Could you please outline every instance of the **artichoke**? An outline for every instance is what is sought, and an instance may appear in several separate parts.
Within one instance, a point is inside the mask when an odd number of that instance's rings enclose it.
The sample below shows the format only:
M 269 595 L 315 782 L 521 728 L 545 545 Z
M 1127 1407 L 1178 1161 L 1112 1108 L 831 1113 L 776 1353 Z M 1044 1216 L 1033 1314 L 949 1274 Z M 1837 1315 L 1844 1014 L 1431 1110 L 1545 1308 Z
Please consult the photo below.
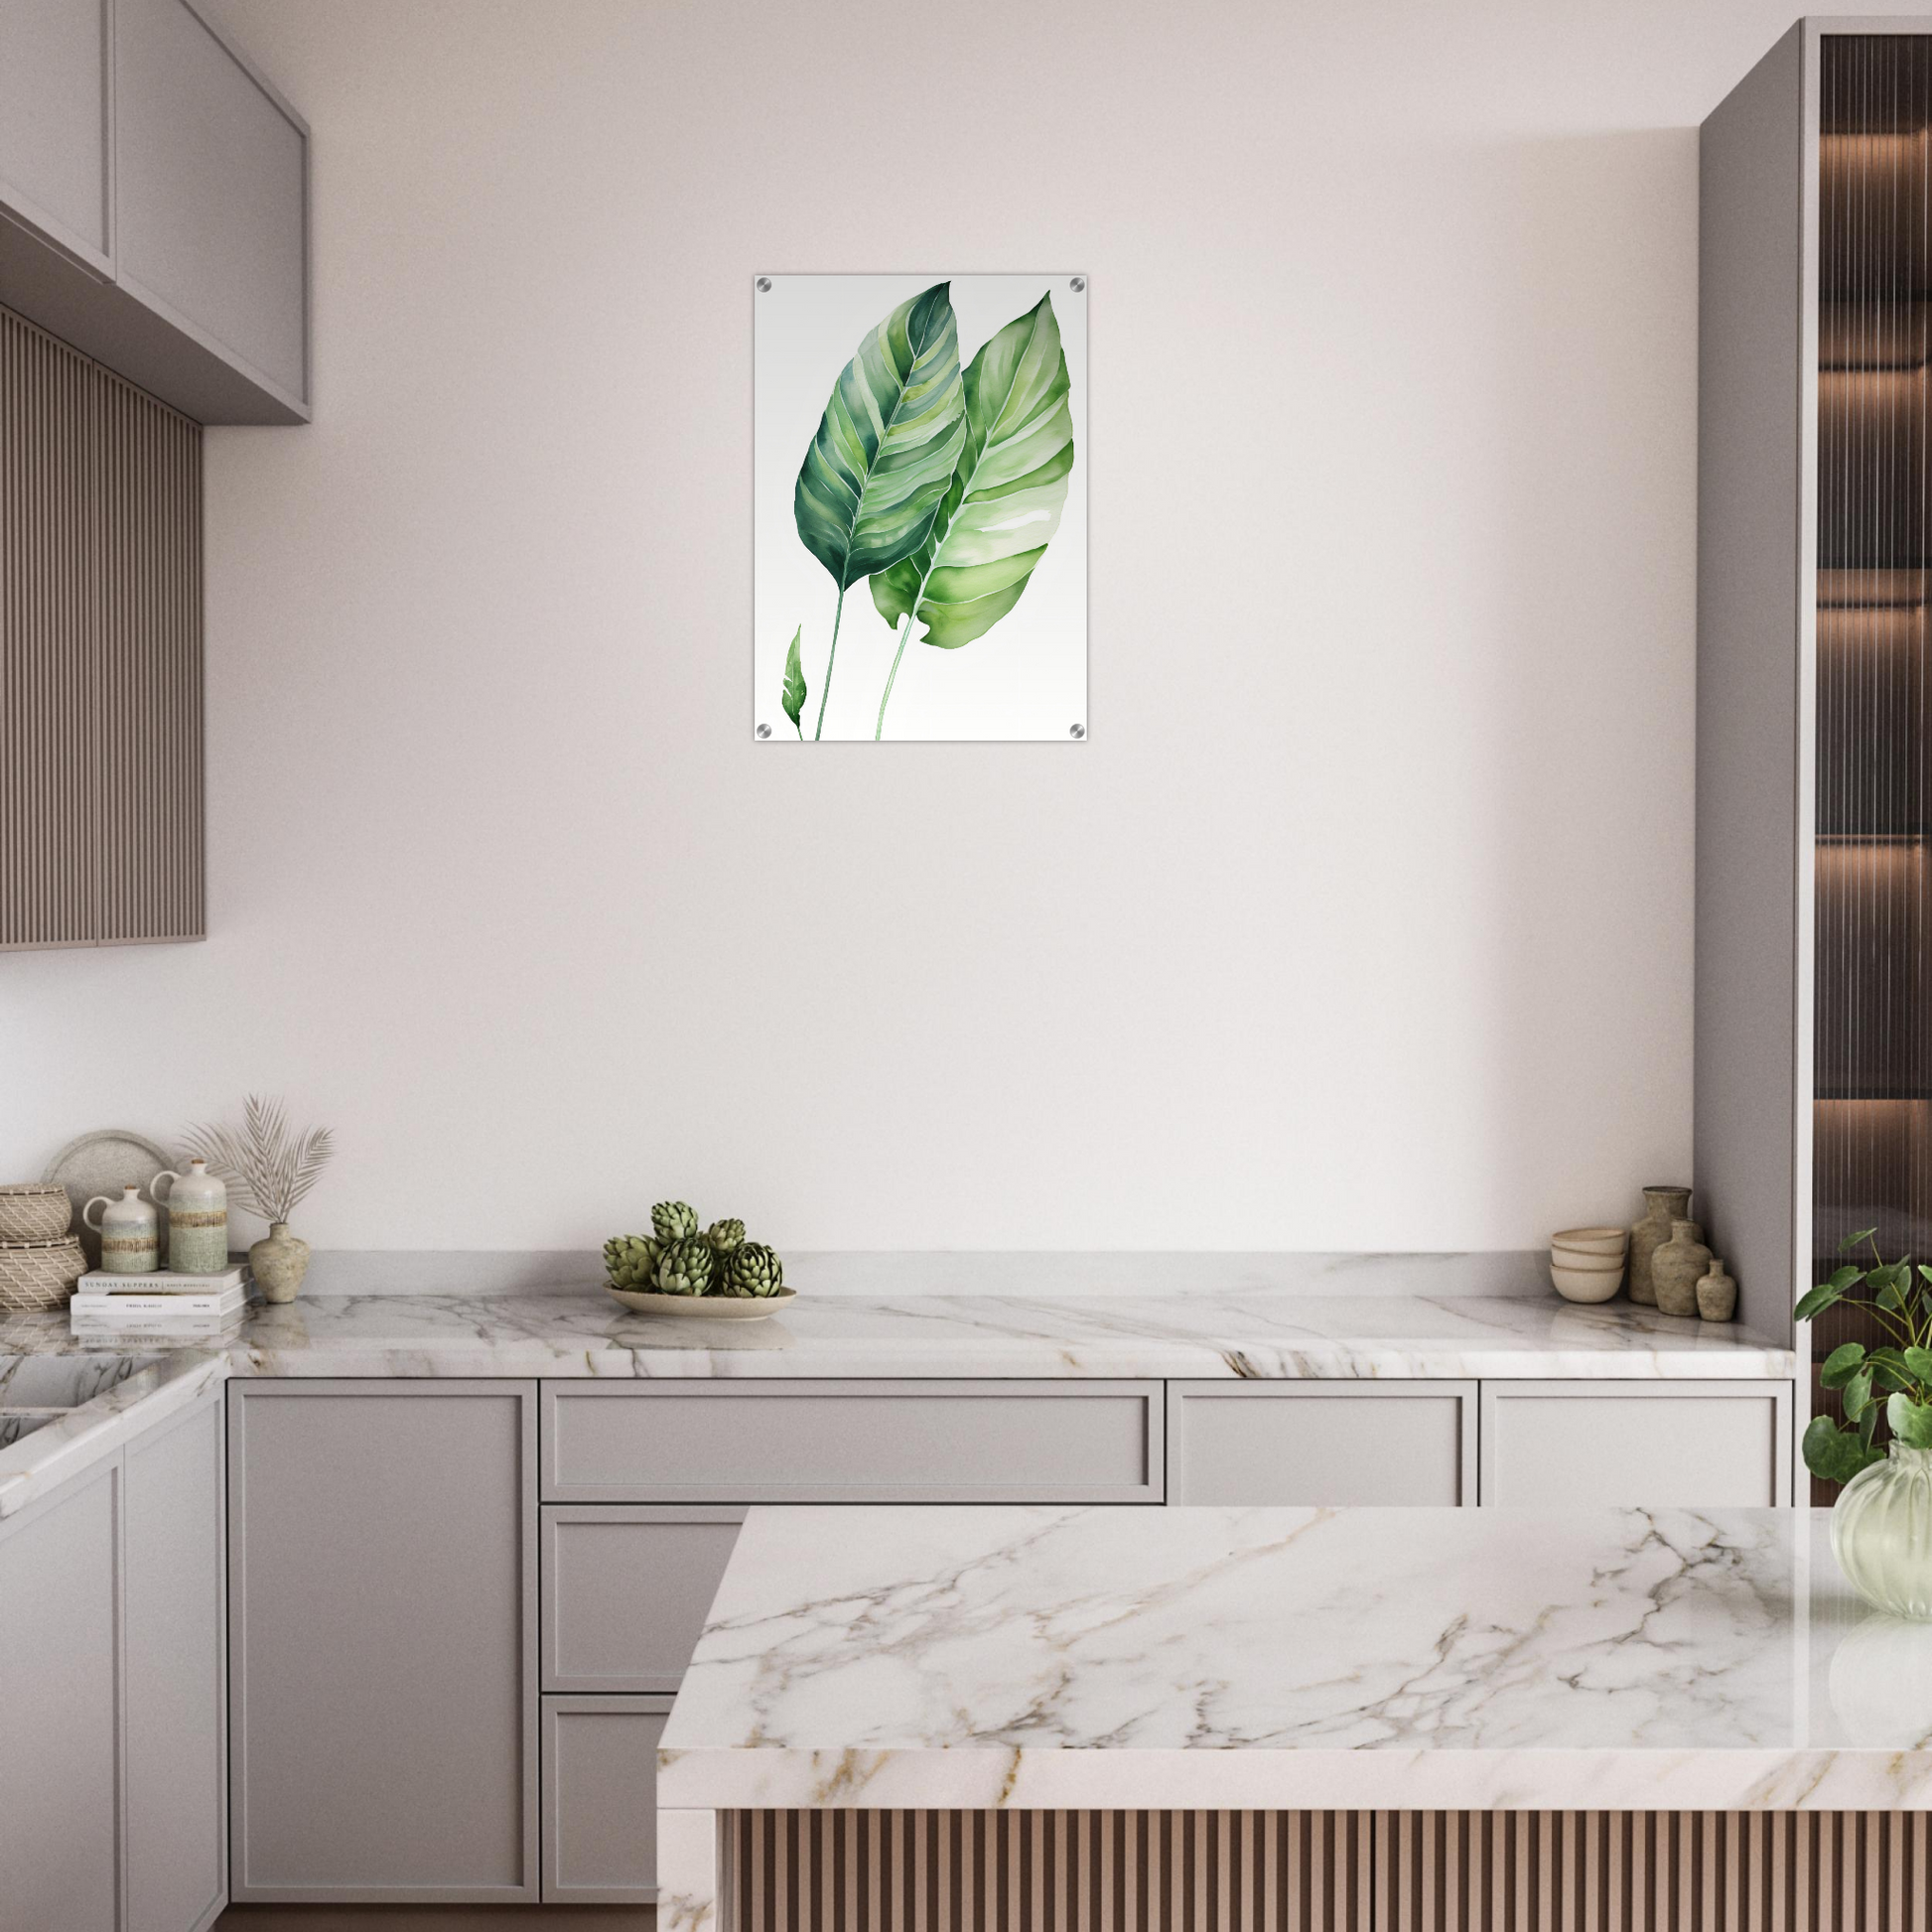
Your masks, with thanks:
M 655 1234 L 660 1243 L 667 1244 L 697 1234 L 699 1225 L 695 1210 L 687 1203 L 680 1201 L 666 1201 L 655 1204 L 651 1210 L 651 1220 Z
M 716 1254 L 723 1259 L 743 1245 L 746 1233 L 745 1224 L 741 1219 L 726 1218 L 715 1221 L 706 1232 L 706 1238 Z
M 611 1285 L 621 1290 L 644 1293 L 653 1292 L 664 1245 L 651 1237 L 636 1235 L 612 1237 L 604 1246 L 604 1257 Z
M 691 1234 L 673 1241 L 664 1249 L 659 1265 L 657 1283 L 659 1292 L 672 1295 L 701 1296 L 711 1290 L 716 1260 L 710 1244 L 702 1236 Z
M 778 1294 L 783 1288 L 782 1264 L 776 1252 L 764 1243 L 749 1242 L 741 1245 L 730 1255 L 726 1270 L 726 1292 L 736 1296 L 764 1298 Z

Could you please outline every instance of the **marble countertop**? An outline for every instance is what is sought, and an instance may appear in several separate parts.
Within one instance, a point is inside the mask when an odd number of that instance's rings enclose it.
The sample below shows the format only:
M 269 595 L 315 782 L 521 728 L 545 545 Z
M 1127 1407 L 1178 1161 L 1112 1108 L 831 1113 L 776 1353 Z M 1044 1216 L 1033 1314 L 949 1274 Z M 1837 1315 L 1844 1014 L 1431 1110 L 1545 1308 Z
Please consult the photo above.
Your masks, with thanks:
M 1543 1299 L 1206 1293 L 1168 1298 L 804 1297 L 762 1321 L 637 1316 L 591 1289 L 580 1294 L 305 1298 L 280 1308 L 252 1305 L 238 1330 L 219 1345 L 237 1372 L 282 1376 L 405 1376 L 1225 1378 L 1581 1377 L 1593 1379 L 1787 1378 L 1796 1372 L 1792 1350 L 1732 1326 L 1670 1317 L 1620 1302 L 1590 1309 Z M 0 1319 L 0 1355 L 96 1352 L 100 1344 L 69 1336 L 65 1313 Z
M 1932 1809 L 1932 1628 L 1873 1616 L 1853 1599 L 1828 1553 L 1828 1511 L 1421 1510 L 793 1507 L 751 1512 L 660 1744 L 659 1805 L 693 1811 L 743 1807 L 1654 1809 Z

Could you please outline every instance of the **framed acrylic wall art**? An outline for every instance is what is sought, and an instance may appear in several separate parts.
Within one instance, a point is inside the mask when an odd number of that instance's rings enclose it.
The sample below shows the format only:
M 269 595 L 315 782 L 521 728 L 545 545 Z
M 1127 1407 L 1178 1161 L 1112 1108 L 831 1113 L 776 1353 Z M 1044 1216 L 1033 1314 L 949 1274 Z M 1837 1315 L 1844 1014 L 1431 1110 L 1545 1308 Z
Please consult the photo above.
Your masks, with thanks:
M 755 286 L 755 731 L 763 741 L 1076 741 L 1086 737 L 1086 278 L 1074 273 L 1025 276 L 759 275 Z

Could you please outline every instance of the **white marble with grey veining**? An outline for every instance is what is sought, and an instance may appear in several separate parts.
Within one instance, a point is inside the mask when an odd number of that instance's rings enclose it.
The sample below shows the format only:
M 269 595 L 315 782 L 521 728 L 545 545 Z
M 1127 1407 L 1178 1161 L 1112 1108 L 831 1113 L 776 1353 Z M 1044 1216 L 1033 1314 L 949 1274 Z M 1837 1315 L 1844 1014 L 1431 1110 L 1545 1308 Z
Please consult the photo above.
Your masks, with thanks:
M 560 1295 L 302 1298 L 281 1308 L 253 1305 L 224 1348 L 236 1372 L 282 1376 L 941 1377 L 1357 1378 L 1788 1378 L 1796 1372 L 1791 1349 L 1728 1325 L 1674 1318 L 1624 1303 L 1582 1309 L 1551 1298 L 1329 1297 L 1257 1293 L 1157 1298 L 801 1297 L 778 1315 L 755 1322 L 636 1316 L 599 1291 Z M 0 1320 L 0 1354 L 88 1353 L 90 1346 L 66 1334 L 64 1314 Z
M 694 1810 L 762 1806 L 1932 1809 L 1932 1628 L 1872 1617 L 1851 1597 L 1828 1554 L 1825 1511 L 1589 1509 L 1564 1513 L 1422 1509 L 959 1507 L 753 1510 L 660 1744 L 659 1803 Z
M 32 1358 L 12 1360 L 0 1355 L 0 1419 L 41 1411 L 32 1430 L 0 1445 L 0 1519 L 8 1518 L 188 1404 L 210 1383 L 225 1379 L 229 1371 L 224 1355 L 206 1346 L 158 1353 L 137 1342 L 121 1353 L 101 1351 L 51 1358 L 71 1370 L 67 1380 L 27 1373 L 43 1365 Z

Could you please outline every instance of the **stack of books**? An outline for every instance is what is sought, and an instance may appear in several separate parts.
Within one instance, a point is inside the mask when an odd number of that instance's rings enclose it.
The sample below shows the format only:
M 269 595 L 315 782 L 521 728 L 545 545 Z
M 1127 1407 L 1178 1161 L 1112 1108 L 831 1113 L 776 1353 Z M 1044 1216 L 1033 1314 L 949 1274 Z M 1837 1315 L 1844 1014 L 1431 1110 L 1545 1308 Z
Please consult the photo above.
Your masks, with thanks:
M 132 1335 L 191 1337 L 220 1335 L 238 1320 L 248 1298 L 247 1264 L 238 1262 L 216 1275 L 191 1275 L 163 1272 L 135 1276 L 94 1271 L 81 1276 L 70 1302 L 70 1331 L 74 1336 L 117 1337 Z

